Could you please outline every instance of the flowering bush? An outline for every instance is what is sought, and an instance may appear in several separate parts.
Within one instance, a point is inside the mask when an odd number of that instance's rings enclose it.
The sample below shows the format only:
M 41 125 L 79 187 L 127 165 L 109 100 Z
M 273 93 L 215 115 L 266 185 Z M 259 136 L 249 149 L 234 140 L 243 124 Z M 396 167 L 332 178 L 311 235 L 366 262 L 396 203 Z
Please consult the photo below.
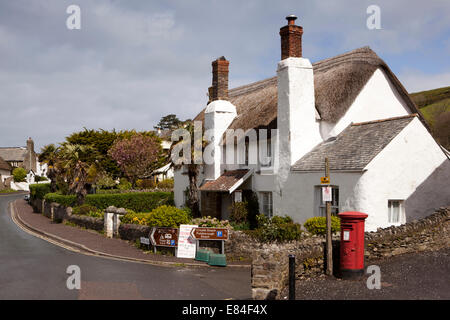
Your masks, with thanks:
M 190 224 L 197 225 L 200 227 L 208 227 L 223 228 L 227 228 L 232 229 L 232 227 L 228 220 L 218 220 L 217 218 L 213 218 L 209 216 L 205 217 L 199 218 L 196 218 L 191 220 Z
M 258 227 L 253 234 L 257 239 L 263 242 L 283 241 L 287 241 L 296 240 L 300 239 L 302 234 L 301 225 L 293 222 L 292 218 L 288 216 L 275 216 L 269 219 L 264 215 L 257 215 Z
M 304 224 L 304 226 L 307 230 L 309 232 L 316 235 L 325 235 L 326 233 L 326 217 L 315 217 L 308 219 Z M 331 228 L 332 233 L 339 232 L 340 230 L 340 220 L 337 216 L 332 216 L 331 219 Z

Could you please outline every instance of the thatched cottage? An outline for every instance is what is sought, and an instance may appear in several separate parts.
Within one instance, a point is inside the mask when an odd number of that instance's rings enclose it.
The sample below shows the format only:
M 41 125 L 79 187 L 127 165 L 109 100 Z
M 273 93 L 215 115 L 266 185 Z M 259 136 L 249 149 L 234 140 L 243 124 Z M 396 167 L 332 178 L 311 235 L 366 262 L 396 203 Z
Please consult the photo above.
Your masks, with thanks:
M 228 90 L 228 62 L 223 56 L 213 62 L 213 84 L 210 90 L 210 100 L 207 106 L 194 120 L 203 121 L 204 129 L 212 131 L 210 142 L 214 150 L 214 164 L 204 164 L 198 179 L 202 215 L 228 218 L 230 205 L 249 189 L 259 197 L 260 211 L 267 215 L 288 215 L 301 224 L 311 217 L 324 215 L 320 179 L 324 174 L 324 159 L 329 158 L 332 192 L 332 213 L 352 210 L 369 214 L 366 224 L 368 230 L 399 224 L 430 214 L 435 208 L 450 204 L 450 161 L 443 148 L 433 139 L 423 117 L 403 86 L 384 61 L 367 46 L 313 64 L 302 56 L 302 27 L 295 25 L 295 16 L 288 16 L 288 24 L 280 29 L 281 43 L 281 60 L 278 64 L 277 76 L 237 88 Z M 246 150 L 238 156 L 246 158 L 240 164 L 230 163 L 225 146 L 227 129 L 244 129 Z M 175 172 L 175 201 L 178 206 L 184 206 L 188 181 L 184 168 Z M 265 144 L 270 161 L 252 161 L 248 157 Z M 267 129 L 267 135 L 257 134 L 256 140 L 248 138 L 253 129 Z

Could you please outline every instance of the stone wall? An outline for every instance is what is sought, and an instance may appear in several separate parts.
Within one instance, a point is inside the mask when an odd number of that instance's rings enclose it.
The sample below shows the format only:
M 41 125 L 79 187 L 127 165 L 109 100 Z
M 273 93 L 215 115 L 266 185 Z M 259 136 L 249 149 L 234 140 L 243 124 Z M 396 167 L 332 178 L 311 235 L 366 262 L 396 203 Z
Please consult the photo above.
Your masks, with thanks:
M 293 253 L 296 257 L 296 278 L 300 279 L 317 274 L 323 274 L 326 263 L 324 257 L 325 241 L 323 237 L 312 236 L 296 242 L 267 244 L 253 247 L 252 262 L 252 295 L 254 299 L 272 299 L 279 298 L 279 292 L 287 285 L 288 271 L 288 255 Z M 435 250 L 446 247 L 450 247 L 450 207 L 446 208 L 441 208 L 431 215 L 418 221 L 414 221 L 400 226 L 379 229 L 375 232 L 369 232 L 365 234 L 365 257 L 366 263 L 383 257 L 388 257 L 409 252 L 415 252 L 429 250 Z M 333 249 L 335 273 L 338 269 L 340 236 L 336 234 L 333 238 Z
M 134 224 L 120 224 L 119 229 L 119 237 L 124 240 L 135 241 L 141 237 L 145 237 L 148 238 L 151 230 L 151 227 Z
M 90 229 L 98 231 L 103 231 L 104 227 L 104 220 L 101 218 L 96 218 L 88 216 L 76 215 L 72 215 L 67 217 L 64 219 L 79 226 L 88 229 Z

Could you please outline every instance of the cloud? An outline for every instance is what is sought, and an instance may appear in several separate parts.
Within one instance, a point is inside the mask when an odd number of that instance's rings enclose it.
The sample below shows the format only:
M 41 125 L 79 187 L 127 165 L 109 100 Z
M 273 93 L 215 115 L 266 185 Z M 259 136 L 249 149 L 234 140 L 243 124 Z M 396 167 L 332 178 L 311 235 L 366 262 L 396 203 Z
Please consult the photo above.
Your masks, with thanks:
M 448 59 L 450 24 L 448 17 L 450 8 L 444 1 L 377 1 L 381 8 L 382 30 L 369 31 L 366 27 L 366 9 L 373 1 L 305 1 L 231 0 L 227 2 L 194 0 L 150 1 L 103 0 L 99 1 L 78 0 L 77 4 L 81 7 L 81 30 L 66 29 L 66 8 L 74 2 L 67 0 L 16 0 L 0 2 L 0 108 L 3 120 L 0 129 L 0 146 L 24 144 L 28 136 L 32 136 L 39 147 L 45 144 L 63 141 L 65 136 L 82 128 L 151 129 L 165 114 L 176 113 L 181 119 L 192 118 L 205 106 L 207 89 L 211 82 L 211 61 L 224 54 L 230 61 L 230 88 L 274 76 L 280 55 L 279 28 L 285 24 L 284 16 L 293 13 L 299 16 L 298 22 L 304 27 L 303 46 L 304 55 L 314 61 L 333 56 L 369 44 L 395 70 L 400 70 L 400 78 L 410 90 L 448 83 L 449 64 Z
M 427 74 L 422 71 L 413 69 L 409 69 L 404 71 L 399 74 L 399 79 L 410 93 L 438 88 L 445 87 L 450 85 L 450 71 L 441 73 L 433 74 Z

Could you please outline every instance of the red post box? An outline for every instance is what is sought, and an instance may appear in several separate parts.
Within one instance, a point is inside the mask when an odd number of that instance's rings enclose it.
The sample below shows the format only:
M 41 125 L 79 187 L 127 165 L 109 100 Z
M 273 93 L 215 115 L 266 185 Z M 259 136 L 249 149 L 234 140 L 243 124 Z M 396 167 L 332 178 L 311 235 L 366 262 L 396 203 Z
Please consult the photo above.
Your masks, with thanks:
M 341 220 L 341 231 L 340 254 L 340 271 L 342 278 L 347 279 L 358 278 L 364 274 L 364 230 L 365 220 L 368 216 L 367 214 L 359 212 L 345 212 L 337 214 Z

